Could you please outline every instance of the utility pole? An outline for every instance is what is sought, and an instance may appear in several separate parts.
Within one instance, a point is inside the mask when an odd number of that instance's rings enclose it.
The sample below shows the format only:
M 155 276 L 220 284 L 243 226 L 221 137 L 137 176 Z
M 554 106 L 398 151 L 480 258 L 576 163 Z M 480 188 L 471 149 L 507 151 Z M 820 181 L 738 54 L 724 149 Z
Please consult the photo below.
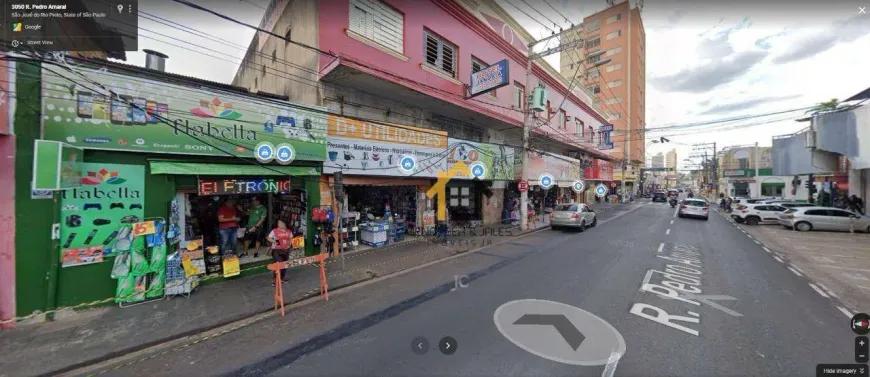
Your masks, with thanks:
M 720 192 L 719 188 L 718 177 L 718 165 L 719 165 L 718 161 L 717 146 L 716 142 L 713 142 L 713 175 L 714 195 L 718 198 Z
M 754 172 L 754 178 L 756 182 L 756 187 L 758 191 L 754 195 L 750 195 L 750 197 L 756 197 L 761 198 L 761 181 L 759 175 L 760 156 L 759 149 L 759 143 L 755 141 Z
M 532 101 L 534 89 L 532 88 L 534 75 L 533 74 L 534 61 L 548 55 L 554 54 L 572 48 L 574 48 L 584 41 L 581 37 L 576 40 L 538 53 L 534 53 L 534 47 L 539 44 L 571 33 L 576 32 L 575 27 L 532 42 L 528 44 L 528 55 L 526 67 L 525 94 L 525 103 L 523 127 L 523 149 L 521 154 L 522 162 L 522 173 L 521 177 L 522 181 L 528 182 L 529 178 L 529 171 L 527 161 L 529 149 L 529 141 L 532 124 Z M 521 230 L 528 230 L 528 191 L 521 191 L 520 212 L 520 226 Z M 596 63 L 593 67 L 608 63 L 611 59 L 602 59 Z
M 627 80 L 627 110 L 626 130 L 623 142 L 623 149 L 622 180 L 622 199 L 624 200 L 628 195 L 626 189 L 626 169 L 630 160 L 630 155 L 632 127 L 633 120 L 631 111 L 632 107 L 632 96 L 633 88 L 631 79 L 632 77 L 632 61 L 631 52 L 633 51 L 631 42 L 633 38 L 632 30 L 631 9 L 631 5 L 629 2 L 627 19 L 628 29 L 628 38 L 627 36 L 628 46 L 627 50 L 630 57 L 627 60 L 628 69 Z

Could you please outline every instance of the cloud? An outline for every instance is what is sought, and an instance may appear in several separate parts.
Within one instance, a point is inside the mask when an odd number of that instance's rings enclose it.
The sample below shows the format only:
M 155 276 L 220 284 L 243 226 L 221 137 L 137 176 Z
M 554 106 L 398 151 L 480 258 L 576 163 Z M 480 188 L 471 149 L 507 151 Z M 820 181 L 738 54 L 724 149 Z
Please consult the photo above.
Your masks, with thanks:
M 764 97 L 753 99 L 723 104 L 714 106 L 704 111 L 699 113 L 699 115 L 709 115 L 730 113 L 733 112 L 750 109 L 764 104 L 794 99 L 802 97 L 802 95 L 788 95 L 786 96 L 776 96 Z M 704 101 L 698 105 L 704 106 L 711 101 Z
M 777 64 L 784 64 L 803 60 L 812 57 L 828 50 L 840 43 L 847 43 L 852 42 L 870 33 L 870 22 L 860 16 L 855 16 L 844 21 L 836 22 L 834 26 L 821 32 L 808 35 L 798 40 L 785 52 L 774 57 L 773 62 Z
M 729 37 L 733 29 L 728 29 L 717 34 L 711 38 L 708 38 L 701 43 L 698 47 L 698 53 L 700 58 L 705 59 L 720 59 L 729 56 L 735 52 L 729 41 Z
M 712 61 L 699 67 L 684 69 L 675 74 L 652 78 L 651 83 L 659 89 L 665 92 L 675 92 L 704 93 L 731 82 L 739 78 L 751 70 L 754 66 L 762 61 L 767 55 L 767 51 L 751 50 L 734 54 L 727 58 Z
M 676 10 L 669 14 L 667 18 L 669 25 L 673 26 L 680 22 L 686 14 L 687 12 L 684 10 Z

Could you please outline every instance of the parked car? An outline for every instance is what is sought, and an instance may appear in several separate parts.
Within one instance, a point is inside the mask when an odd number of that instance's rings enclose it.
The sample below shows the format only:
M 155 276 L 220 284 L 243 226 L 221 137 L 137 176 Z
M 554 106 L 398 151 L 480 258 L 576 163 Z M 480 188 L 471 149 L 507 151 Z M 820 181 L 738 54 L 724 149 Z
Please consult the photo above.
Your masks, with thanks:
M 779 222 L 779 215 L 789 209 L 787 207 L 771 204 L 746 204 L 738 207 L 731 215 L 734 220 L 740 223 L 745 223 L 748 225 L 757 225 L 761 223 L 775 223 Z
M 667 194 L 666 192 L 655 192 L 652 198 L 652 202 L 660 202 L 665 203 L 668 201 Z
M 682 201 L 682 202 L 678 210 L 678 217 L 682 218 L 687 217 L 703 218 L 705 220 L 709 220 L 709 205 L 706 201 L 699 199 L 686 199 Z
M 870 217 L 860 215 L 850 211 L 832 207 L 826 207 L 815 206 L 811 207 L 799 207 L 789 209 L 779 216 L 779 223 L 787 228 L 793 228 L 799 231 L 823 230 L 832 231 L 849 231 L 853 229 L 857 231 L 861 231 L 870 233 Z
M 788 208 L 812 207 L 816 206 L 817 205 L 809 203 L 789 202 L 779 202 L 781 203 L 777 203 L 777 205 L 782 206 Z
M 551 230 L 557 230 L 563 228 L 573 228 L 582 231 L 589 227 L 593 227 L 597 225 L 597 217 L 595 212 L 583 203 L 570 203 L 566 204 L 558 204 L 550 215 Z

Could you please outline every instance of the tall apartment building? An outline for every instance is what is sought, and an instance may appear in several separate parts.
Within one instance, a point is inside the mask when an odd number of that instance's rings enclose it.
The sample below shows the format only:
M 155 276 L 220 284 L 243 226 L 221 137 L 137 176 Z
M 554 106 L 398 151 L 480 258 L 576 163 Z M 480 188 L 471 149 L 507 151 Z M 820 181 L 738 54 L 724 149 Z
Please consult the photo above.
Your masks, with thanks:
M 651 167 L 654 168 L 663 168 L 665 165 L 665 159 L 664 155 L 660 152 L 658 153 L 652 157 Z
M 637 178 L 630 173 L 637 172 L 645 159 L 645 138 L 644 134 L 645 122 L 645 32 L 639 8 L 631 6 L 629 1 L 625 1 L 584 18 L 576 33 L 570 34 L 564 44 L 581 38 L 584 42 L 577 47 L 560 53 L 560 73 L 570 81 L 576 74 L 578 81 L 598 97 L 594 100 L 601 108 L 610 113 L 609 120 L 614 126 L 614 132 L 611 137 L 615 147 L 609 153 L 616 159 L 628 159 L 630 168 L 626 170 L 626 181 L 629 185 Z M 589 69 L 597 60 L 610 58 L 610 62 L 603 66 Z M 599 57 L 585 57 L 600 50 L 607 51 Z M 614 168 L 614 179 L 619 180 L 620 170 Z
M 678 164 L 677 157 L 677 150 L 675 149 L 670 150 L 665 156 L 665 167 L 671 168 L 673 170 L 667 175 L 676 175 L 677 165 Z

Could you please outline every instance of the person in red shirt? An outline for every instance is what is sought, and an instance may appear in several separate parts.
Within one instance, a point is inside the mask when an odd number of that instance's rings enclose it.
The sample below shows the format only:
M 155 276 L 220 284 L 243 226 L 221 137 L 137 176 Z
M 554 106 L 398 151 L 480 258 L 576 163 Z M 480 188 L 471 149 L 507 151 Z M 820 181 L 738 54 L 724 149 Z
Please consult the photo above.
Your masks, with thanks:
M 238 222 L 241 220 L 237 215 L 235 204 L 233 199 L 227 199 L 217 213 L 219 226 L 220 238 L 221 239 L 220 244 L 221 254 L 224 256 L 228 256 L 235 253 L 235 249 L 237 241 Z
M 293 233 L 286 225 L 285 220 L 278 220 L 277 227 L 270 232 L 267 239 L 272 245 L 272 254 L 274 262 L 286 262 L 289 258 Z M 283 268 L 280 272 L 282 282 L 286 283 L 290 280 L 286 276 L 287 270 Z

